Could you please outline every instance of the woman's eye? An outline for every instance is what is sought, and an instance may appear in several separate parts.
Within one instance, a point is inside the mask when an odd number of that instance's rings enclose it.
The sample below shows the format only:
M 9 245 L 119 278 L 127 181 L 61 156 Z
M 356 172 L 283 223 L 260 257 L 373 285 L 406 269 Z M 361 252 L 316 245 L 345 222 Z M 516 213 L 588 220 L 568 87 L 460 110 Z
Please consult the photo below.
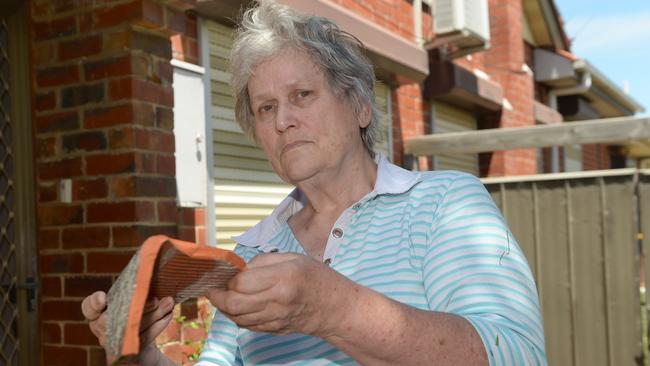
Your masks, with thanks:
M 273 109 L 273 105 L 269 104 L 268 105 L 264 105 L 259 108 L 259 111 L 262 112 L 269 112 Z
M 303 90 L 298 93 L 298 95 L 300 98 L 304 98 L 310 95 L 312 92 L 308 90 Z

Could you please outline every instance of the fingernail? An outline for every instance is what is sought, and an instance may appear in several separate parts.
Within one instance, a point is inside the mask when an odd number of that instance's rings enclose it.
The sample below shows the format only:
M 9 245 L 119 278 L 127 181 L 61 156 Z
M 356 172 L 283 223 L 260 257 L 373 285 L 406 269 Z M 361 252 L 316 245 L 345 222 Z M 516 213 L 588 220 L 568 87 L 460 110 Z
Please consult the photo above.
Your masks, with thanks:
M 173 308 L 174 304 L 174 302 L 172 298 L 166 297 L 168 298 L 164 298 L 161 302 L 161 306 L 165 311 L 169 311 Z

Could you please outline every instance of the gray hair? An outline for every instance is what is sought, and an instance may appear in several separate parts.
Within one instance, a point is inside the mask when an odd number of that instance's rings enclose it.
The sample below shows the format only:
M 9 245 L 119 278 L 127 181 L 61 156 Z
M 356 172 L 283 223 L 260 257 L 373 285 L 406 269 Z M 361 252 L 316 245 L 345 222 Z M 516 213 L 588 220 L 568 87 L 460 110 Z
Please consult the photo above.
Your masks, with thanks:
M 371 119 L 367 127 L 361 129 L 361 136 L 366 149 L 374 157 L 373 147 L 376 142 L 379 116 L 374 97 L 375 74 L 372 66 L 363 53 L 364 46 L 357 38 L 342 30 L 332 21 L 323 17 L 300 15 L 290 8 L 270 0 L 257 0 L 255 6 L 246 10 L 236 31 L 230 59 L 230 69 L 232 73 L 231 85 L 234 93 L 236 119 L 245 133 L 254 139 L 254 116 L 251 108 L 247 85 L 255 67 L 287 48 L 293 48 L 307 53 L 323 71 L 330 86 L 337 94 L 347 97 L 357 116 L 370 105 Z

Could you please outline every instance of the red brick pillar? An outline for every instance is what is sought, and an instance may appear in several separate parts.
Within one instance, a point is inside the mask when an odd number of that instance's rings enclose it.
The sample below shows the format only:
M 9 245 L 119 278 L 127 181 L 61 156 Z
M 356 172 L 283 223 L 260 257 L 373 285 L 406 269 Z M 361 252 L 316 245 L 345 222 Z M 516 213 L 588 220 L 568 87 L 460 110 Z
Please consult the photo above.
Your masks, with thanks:
M 205 215 L 205 208 L 201 207 L 200 208 L 186 207 L 182 207 L 180 211 L 178 229 L 178 237 L 182 240 L 190 241 L 202 245 L 206 245 L 206 229 L 205 224 L 206 220 Z
M 104 354 L 89 331 L 80 311 L 80 300 L 95 290 L 107 290 L 115 276 L 127 262 L 138 245 L 149 235 L 160 233 L 177 236 L 177 224 L 173 122 L 173 103 L 170 35 L 161 31 L 165 21 L 165 8 L 158 3 L 146 0 L 107 2 L 35 0 L 31 2 L 32 61 L 34 104 L 39 265 L 41 285 L 41 302 L 40 306 L 42 357 L 46 365 L 104 365 Z M 60 190 L 70 183 L 70 197 Z
M 525 67 L 525 50 L 523 36 L 523 13 L 521 0 L 490 0 L 489 4 L 491 36 L 491 47 L 485 53 L 485 64 L 486 70 L 491 77 L 502 86 L 506 101 L 499 121 L 481 121 L 482 128 L 531 126 L 535 124 L 534 115 L 534 82 L 532 72 Z M 532 174 L 537 173 L 535 149 L 521 149 L 519 150 L 496 151 L 490 154 L 480 154 L 481 168 L 481 176 L 494 176 Z
M 404 142 L 410 138 L 430 133 L 429 128 L 429 124 L 426 120 L 429 115 L 426 110 L 428 104 L 423 102 L 421 83 L 407 83 L 400 86 L 393 90 L 392 95 L 393 127 L 393 140 L 394 160 L 397 164 L 408 165 L 404 158 Z M 427 157 L 418 157 L 417 168 L 421 170 L 426 170 L 430 168 Z

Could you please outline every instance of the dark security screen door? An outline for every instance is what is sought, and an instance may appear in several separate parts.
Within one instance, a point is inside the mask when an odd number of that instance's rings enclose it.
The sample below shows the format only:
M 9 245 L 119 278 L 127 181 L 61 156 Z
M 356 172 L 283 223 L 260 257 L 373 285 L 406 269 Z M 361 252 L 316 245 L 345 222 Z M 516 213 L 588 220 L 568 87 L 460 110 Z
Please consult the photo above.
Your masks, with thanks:
M 18 331 L 18 312 L 16 292 L 17 278 L 17 262 L 14 219 L 15 213 L 14 202 L 12 144 L 11 101 L 9 86 L 10 74 L 8 38 L 9 40 L 8 27 L 4 18 L 0 23 L 0 348 L 0 365 L 18 365 L 18 352 L 19 348 Z
M 4 4 L 0 8 L 0 366 L 26 366 L 37 365 L 39 357 L 37 323 L 38 319 L 37 304 L 38 287 L 35 264 L 35 243 L 36 227 L 34 209 L 32 142 L 29 71 L 27 14 L 24 0 L 7 1 L 0 0 Z

